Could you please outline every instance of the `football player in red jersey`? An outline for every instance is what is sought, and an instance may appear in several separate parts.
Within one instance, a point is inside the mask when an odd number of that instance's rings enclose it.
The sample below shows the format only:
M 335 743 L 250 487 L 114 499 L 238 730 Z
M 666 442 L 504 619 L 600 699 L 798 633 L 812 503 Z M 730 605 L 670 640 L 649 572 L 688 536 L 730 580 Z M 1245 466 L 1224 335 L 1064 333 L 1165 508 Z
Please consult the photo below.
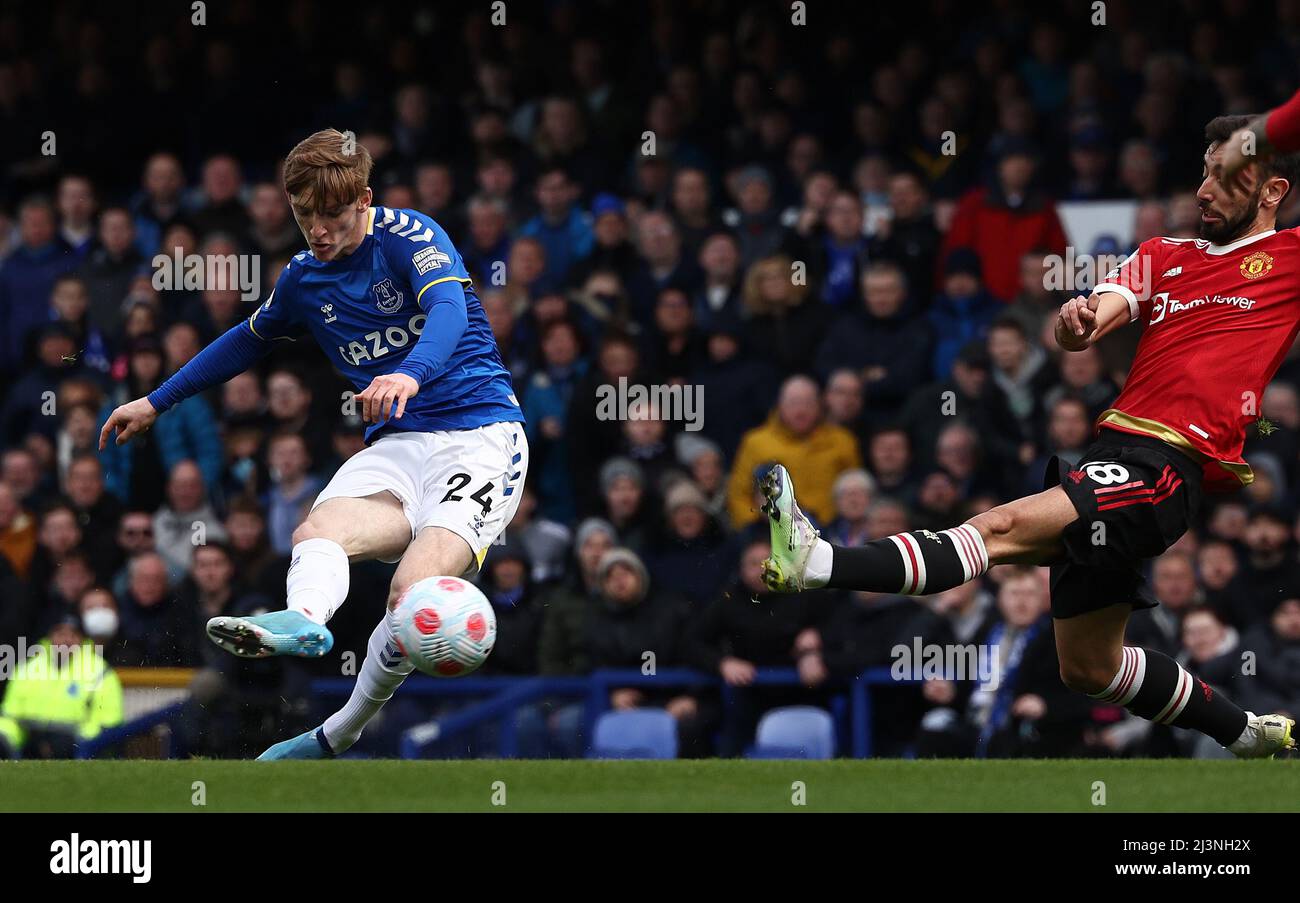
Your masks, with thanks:
M 765 563 L 765 578 L 774 590 L 792 592 L 821 587 L 913 595 L 943 592 L 1004 563 L 1050 565 L 1053 625 L 1062 678 L 1066 686 L 1155 722 L 1202 731 L 1240 757 L 1266 757 L 1294 746 L 1290 717 L 1247 713 L 1159 651 L 1124 645 L 1125 629 L 1131 610 L 1156 606 L 1140 567 L 1184 534 L 1204 495 L 1249 483 L 1254 477 L 1242 457 L 1245 427 L 1257 418 L 1259 399 L 1300 329 L 1300 232 L 1274 230 L 1279 206 L 1300 179 L 1300 155 L 1276 153 L 1250 161 L 1239 180 L 1219 179 L 1225 142 L 1255 117 L 1218 117 L 1207 125 L 1204 177 L 1197 194 L 1201 215 L 1199 239 L 1146 241 L 1087 296 L 1063 304 L 1056 325 L 1056 340 L 1065 351 L 1080 351 L 1139 317 L 1147 325 L 1120 397 L 1098 418 L 1096 440 L 1072 469 L 1051 461 L 1042 492 L 990 509 L 949 530 L 904 532 L 852 548 L 827 544 L 799 509 L 787 470 L 776 464 L 762 482 L 774 550 Z

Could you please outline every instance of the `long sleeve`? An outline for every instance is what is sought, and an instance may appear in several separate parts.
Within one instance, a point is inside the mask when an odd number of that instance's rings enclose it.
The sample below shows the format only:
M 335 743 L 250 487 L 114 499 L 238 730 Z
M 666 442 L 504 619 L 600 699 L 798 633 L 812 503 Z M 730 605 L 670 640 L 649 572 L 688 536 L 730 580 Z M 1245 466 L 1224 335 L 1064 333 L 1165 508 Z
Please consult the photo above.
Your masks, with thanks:
M 161 413 L 183 400 L 221 383 L 246 370 L 270 351 L 271 343 L 258 337 L 247 322 L 240 322 L 210 344 L 148 396 L 150 403 Z
M 422 292 L 418 302 L 427 316 L 420 338 L 395 372 L 411 376 L 422 386 L 440 372 L 456 349 L 468 324 L 468 317 L 464 285 L 453 277 L 428 285 Z

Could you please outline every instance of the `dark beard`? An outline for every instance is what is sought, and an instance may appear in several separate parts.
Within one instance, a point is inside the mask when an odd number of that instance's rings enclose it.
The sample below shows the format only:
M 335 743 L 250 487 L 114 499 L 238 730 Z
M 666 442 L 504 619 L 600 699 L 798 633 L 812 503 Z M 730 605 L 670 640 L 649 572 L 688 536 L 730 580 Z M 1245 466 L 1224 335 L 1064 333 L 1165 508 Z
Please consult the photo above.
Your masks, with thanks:
M 1217 245 L 1228 245 L 1242 236 L 1254 221 L 1259 209 L 1260 193 L 1256 190 L 1249 203 L 1237 217 L 1226 218 L 1221 222 L 1214 224 L 1207 223 L 1202 220 L 1198 224 L 1198 233 L 1201 238 Z

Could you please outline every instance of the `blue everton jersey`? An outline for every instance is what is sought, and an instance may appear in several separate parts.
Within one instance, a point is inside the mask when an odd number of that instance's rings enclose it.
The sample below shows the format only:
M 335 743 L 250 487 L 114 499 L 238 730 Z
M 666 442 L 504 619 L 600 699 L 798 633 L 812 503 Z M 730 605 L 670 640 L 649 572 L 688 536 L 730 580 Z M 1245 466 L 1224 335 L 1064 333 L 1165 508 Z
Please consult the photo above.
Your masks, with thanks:
M 368 442 L 387 432 L 470 429 L 496 422 L 523 422 L 524 418 L 483 309 L 460 255 L 443 229 L 430 218 L 416 211 L 371 207 L 364 241 L 348 256 L 324 263 L 307 251 L 295 255 L 281 275 L 272 294 L 246 322 L 260 339 L 294 339 L 308 331 L 359 393 L 377 376 L 399 372 L 413 376 L 422 388 L 407 403 L 403 418 L 369 426 L 365 437 Z M 430 352 L 441 341 L 436 364 L 430 364 L 427 353 L 411 355 L 426 329 L 442 329 L 444 334 L 430 334 L 420 348 Z

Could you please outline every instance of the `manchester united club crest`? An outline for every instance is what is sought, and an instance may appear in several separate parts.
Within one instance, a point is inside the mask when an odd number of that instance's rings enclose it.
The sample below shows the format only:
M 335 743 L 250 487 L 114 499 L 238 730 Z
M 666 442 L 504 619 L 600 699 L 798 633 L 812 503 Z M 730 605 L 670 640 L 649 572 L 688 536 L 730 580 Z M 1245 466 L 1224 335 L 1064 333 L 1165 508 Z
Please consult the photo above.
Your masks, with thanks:
M 1266 252 L 1259 251 L 1246 256 L 1240 264 L 1240 271 L 1242 276 L 1248 279 L 1256 279 L 1267 274 L 1272 269 L 1274 258 Z

